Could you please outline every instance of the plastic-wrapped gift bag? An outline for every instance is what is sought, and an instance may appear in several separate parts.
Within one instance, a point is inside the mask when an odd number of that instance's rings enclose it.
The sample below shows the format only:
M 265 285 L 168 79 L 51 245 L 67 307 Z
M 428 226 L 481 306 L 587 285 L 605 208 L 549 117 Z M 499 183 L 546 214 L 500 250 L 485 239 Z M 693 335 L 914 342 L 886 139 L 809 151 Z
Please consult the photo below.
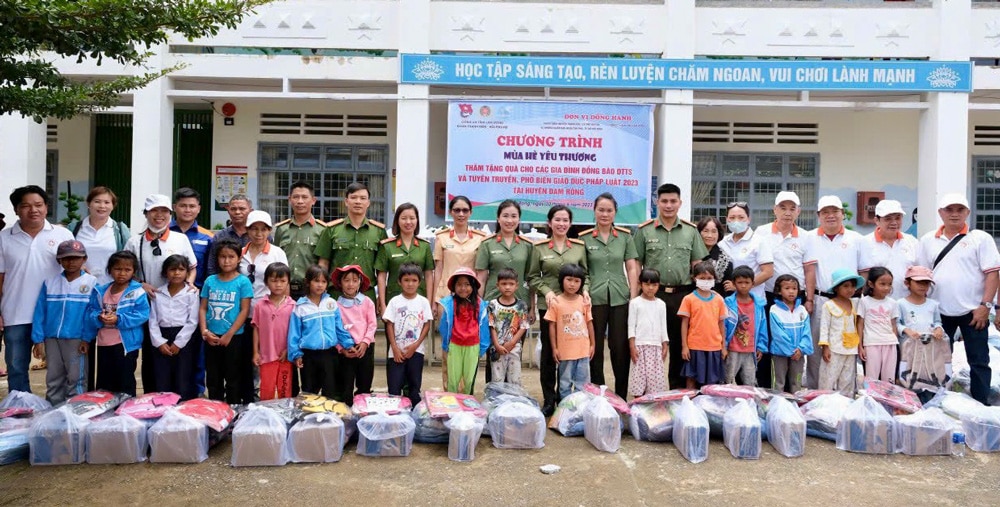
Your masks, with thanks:
M 24 460 L 29 458 L 29 428 L 20 428 L 0 432 L 0 465 L 5 465 Z
M 118 464 L 139 463 L 146 460 L 148 446 L 147 441 L 147 431 L 145 423 L 129 415 L 119 415 L 89 424 L 86 429 L 87 449 L 87 462 L 93 464 Z
M 338 401 L 328 399 L 322 396 L 305 393 L 301 393 L 295 399 L 296 405 L 304 414 L 319 413 L 331 413 L 339 416 L 344 424 L 345 440 L 345 444 L 351 440 L 357 431 L 357 421 L 359 418 L 347 404 Z
M 357 450 L 358 455 L 374 457 L 397 457 L 408 456 L 411 450 L 415 431 L 415 424 L 409 414 L 389 414 L 377 413 L 360 418 L 358 422 L 358 430 L 359 436 Z
M 449 437 L 448 458 L 454 461 L 465 462 L 473 461 L 475 457 L 475 448 L 482 434 L 485 423 L 484 419 L 467 412 L 453 414 L 444 424 L 449 430 Z
M 284 466 L 288 461 L 287 441 L 288 427 L 285 419 L 276 411 L 252 403 L 248 410 L 239 417 L 232 432 L 232 452 L 231 465 L 235 467 L 256 466 Z
M 410 414 L 415 424 L 415 428 L 414 441 L 421 443 L 447 443 L 449 440 L 449 431 L 445 424 L 443 419 L 432 417 L 431 413 L 426 402 L 422 399 L 414 408 Z
M 175 409 L 168 412 L 148 430 L 148 439 L 150 447 L 150 463 L 198 463 L 206 460 L 209 447 L 209 429 L 204 423 Z
M 757 413 L 756 405 L 754 401 L 742 398 L 737 400 L 737 404 L 724 415 L 724 443 L 734 457 L 742 459 L 759 459 L 761 451 L 761 423 Z
M 486 384 L 484 388 L 484 398 L 488 400 L 492 399 L 500 395 L 506 395 L 521 396 L 527 398 L 531 398 L 530 394 L 524 387 L 519 384 L 495 381 Z
M 723 422 L 725 414 L 736 405 L 737 398 L 702 394 L 692 400 L 693 403 L 704 411 L 709 423 L 710 435 L 717 438 L 723 438 Z
M 786 457 L 798 457 L 804 455 L 806 434 L 806 421 L 799 409 L 796 405 L 782 398 L 776 398 L 771 401 L 766 418 L 768 440 L 778 453 Z
M 706 412 L 694 404 L 690 399 L 685 397 L 678 405 L 674 415 L 673 433 L 672 438 L 675 445 L 684 458 L 693 463 L 699 463 L 705 461 L 708 457 L 709 424 Z
M 585 383 L 582 390 L 586 391 L 592 394 L 605 398 L 612 406 L 618 412 L 623 415 L 629 415 L 629 407 L 628 403 L 605 385 L 598 385 L 591 383 Z
M 29 416 L 37 412 L 43 412 L 52 408 L 52 405 L 45 399 L 29 392 L 17 391 L 11 391 L 0 403 L 0 418 L 20 416 Z
M 838 393 L 833 393 L 818 396 L 801 407 L 801 412 L 806 421 L 806 427 L 807 435 L 833 441 L 837 440 L 837 428 L 844 413 L 852 403 L 851 399 Z
M 392 414 L 411 411 L 412 407 L 411 401 L 406 397 L 381 393 L 363 393 L 355 396 L 353 400 L 352 410 L 356 414 L 361 417 L 377 413 Z
M 296 422 L 304 413 L 299 407 L 295 398 L 280 398 L 255 402 L 252 406 L 264 408 L 274 411 L 285 421 L 286 425 L 290 426 Z
M 584 435 L 584 413 L 589 403 L 596 399 L 596 395 L 586 391 L 576 391 L 560 401 L 554 413 L 549 422 L 549 428 L 554 429 L 564 436 L 569 437 Z
M 836 445 L 838 449 L 851 452 L 873 454 L 890 454 L 896 452 L 894 422 L 891 415 L 880 403 L 870 396 L 863 395 L 858 399 L 853 401 L 844 413 L 837 430 L 837 436 Z
M 700 387 L 700 394 L 728 398 L 758 399 L 764 396 L 764 392 L 759 388 L 755 387 L 729 384 L 710 384 Z
M 933 398 L 924 405 L 924 409 L 938 407 L 946 414 L 953 418 L 960 419 L 966 414 L 972 413 L 985 406 L 967 394 L 949 391 L 942 388 L 937 391 Z
M 942 455 L 951 455 L 953 450 L 953 436 L 954 420 L 938 408 L 931 408 L 907 415 L 894 416 L 895 423 L 897 452 L 913 456 Z
M 327 413 L 316 413 L 306 415 L 290 429 L 288 437 L 288 447 L 290 460 L 297 463 L 309 462 L 313 463 L 336 462 L 341 459 L 346 441 L 345 430 L 345 425 L 342 419 L 335 414 Z
M 810 389 L 802 389 L 793 394 L 799 405 L 803 405 L 820 396 L 836 393 L 837 391 L 830 390 Z
M 501 449 L 539 449 L 543 447 L 546 430 L 545 418 L 539 409 L 534 405 L 518 401 L 503 403 L 490 413 L 488 420 L 488 425 L 494 446 Z
M 618 412 L 607 399 L 602 396 L 596 398 L 588 404 L 583 414 L 584 426 L 584 436 L 594 447 L 600 451 L 612 453 L 617 452 L 621 443 L 622 424 L 621 417 Z
M 995 452 L 1000 451 L 1000 407 L 984 407 L 963 415 L 961 419 L 967 445 L 971 449 L 978 452 Z
M 106 413 L 115 409 L 130 396 L 122 393 L 114 393 L 103 390 L 98 390 L 77 395 L 68 399 L 66 403 L 77 415 L 90 419 Z
M 189 416 L 201 422 L 216 432 L 221 432 L 227 429 L 236 416 L 235 411 L 229 405 L 222 401 L 200 398 L 195 398 L 184 402 L 178 405 L 176 411 Z
M 115 413 L 120 416 L 127 415 L 137 419 L 157 419 L 161 417 L 171 408 L 177 405 L 180 399 L 180 395 L 173 393 L 156 392 L 144 394 L 134 398 L 127 399 L 116 409 Z
M 629 426 L 630 432 L 635 439 L 640 441 L 663 442 L 671 442 L 674 422 L 672 412 L 679 401 L 653 401 L 637 403 L 634 399 L 630 407 Z
M 870 396 L 884 406 L 888 411 L 894 415 L 901 415 L 914 413 L 921 409 L 922 405 L 917 394 L 909 389 L 887 382 L 878 380 L 868 379 L 865 382 L 864 393 Z
M 29 434 L 30 453 L 29 458 L 31 465 L 54 465 L 79 464 L 86 461 L 86 448 L 85 429 L 90 423 L 89 419 L 76 414 L 70 406 L 64 405 L 58 409 L 50 411 L 36 418 L 30 427 Z

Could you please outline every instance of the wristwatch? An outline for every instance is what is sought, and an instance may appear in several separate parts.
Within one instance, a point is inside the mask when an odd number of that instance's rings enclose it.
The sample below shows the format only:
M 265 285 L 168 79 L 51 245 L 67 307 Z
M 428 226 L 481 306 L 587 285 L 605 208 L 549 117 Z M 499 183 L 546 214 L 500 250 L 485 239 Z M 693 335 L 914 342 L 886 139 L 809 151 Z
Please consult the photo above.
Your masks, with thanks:
M 998 307 L 999 306 L 991 302 L 987 301 L 983 301 L 979 304 L 989 309 L 997 309 Z

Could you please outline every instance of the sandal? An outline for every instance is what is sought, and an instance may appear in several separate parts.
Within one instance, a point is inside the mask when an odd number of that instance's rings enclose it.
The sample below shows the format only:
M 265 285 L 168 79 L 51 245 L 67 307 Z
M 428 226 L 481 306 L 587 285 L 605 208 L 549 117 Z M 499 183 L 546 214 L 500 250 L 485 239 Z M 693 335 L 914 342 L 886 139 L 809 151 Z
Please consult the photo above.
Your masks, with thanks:
M 43 361 L 40 362 L 36 364 L 30 366 L 30 370 L 35 371 L 39 370 L 43 370 L 47 368 L 47 362 L 43 360 Z

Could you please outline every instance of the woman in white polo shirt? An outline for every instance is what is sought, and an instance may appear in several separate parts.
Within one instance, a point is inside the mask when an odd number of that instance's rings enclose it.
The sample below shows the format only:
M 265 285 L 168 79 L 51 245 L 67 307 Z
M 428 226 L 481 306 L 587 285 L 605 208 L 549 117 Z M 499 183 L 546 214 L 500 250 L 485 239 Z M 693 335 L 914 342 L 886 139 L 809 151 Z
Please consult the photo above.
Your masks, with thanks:
M 270 216 L 267 212 L 260 210 L 254 210 L 247 215 L 247 230 L 249 241 L 242 251 L 240 262 L 240 272 L 249 277 L 253 287 L 253 297 L 252 304 L 270 294 L 264 278 L 264 273 L 269 264 L 279 262 L 288 265 L 286 253 L 279 247 L 269 242 L 269 237 L 272 230 L 272 221 Z
M 106 284 L 112 280 L 106 272 L 108 260 L 112 254 L 123 249 L 127 240 L 130 236 L 129 227 L 122 222 L 116 221 L 110 217 L 118 202 L 118 198 L 110 188 L 102 186 L 93 187 L 86 197 L 88 216 L 70 227 L 74 235 L 86 248 L 88 256 L 84 267 L 88 272 L 96 277 L 99 284 Z
M 764 283 L 773 275 L 773 257 L 770 243 L 764 241 L 751 229 L 749 219 L 750 211 L 747 202 L 732 202 L 727 207 L 726 225 L 730 232 L 719 243 L 720 248 L 730 257 L 733 267 L 746 266 L 752 269 L 755 274 L 751 293 L 763 300 L 765 296 L 764 291 Z M 731 280 L 725 280 L 724 287 L 727 292 L 735 291 L 735 287 Z

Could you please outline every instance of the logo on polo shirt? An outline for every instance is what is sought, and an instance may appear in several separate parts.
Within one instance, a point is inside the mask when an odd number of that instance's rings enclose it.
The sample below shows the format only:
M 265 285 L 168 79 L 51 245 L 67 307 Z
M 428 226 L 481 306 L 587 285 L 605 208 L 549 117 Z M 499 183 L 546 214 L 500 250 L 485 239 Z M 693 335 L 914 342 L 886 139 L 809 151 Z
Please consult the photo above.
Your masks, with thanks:
M 48 244 L 48 246 L 52 247 L 56 245 L 55 241 L 50 239 L 47 244 Z
M 841 246 L 842 249 L 846 249 L 848 248 L 848 244 L 846 242 L 842 242 L 840 246 Z
M 325 302 L 324 309 L 327 310 L 333 310 L 334 308 L 335 303 L 332 299 L 332 298 Z
M 91 290 L 90 286 L 84 284 L 80 286 L 79 291 L 82 294 L 86 294 L 90 292 Z

